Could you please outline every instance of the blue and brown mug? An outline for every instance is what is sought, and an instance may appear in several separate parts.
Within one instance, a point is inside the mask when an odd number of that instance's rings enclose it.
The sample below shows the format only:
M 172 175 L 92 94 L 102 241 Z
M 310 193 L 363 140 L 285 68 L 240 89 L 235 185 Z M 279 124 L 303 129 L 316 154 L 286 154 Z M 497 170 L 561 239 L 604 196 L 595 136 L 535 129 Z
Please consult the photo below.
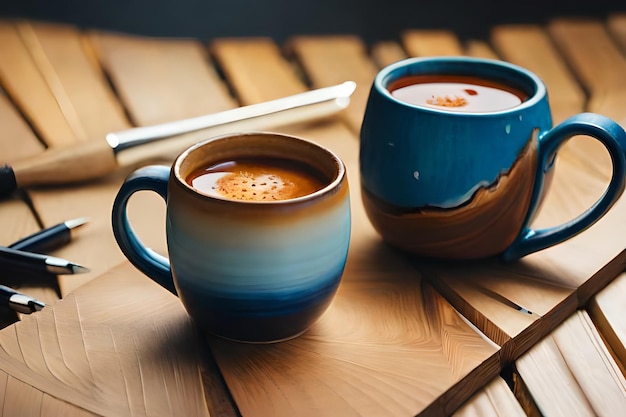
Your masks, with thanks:
M 538 76 L 524 68 L 503 61 L 466 57 L 427 57 L 402 60 L 380 70 L 372 85 L 360 134 L 360 172 L 362 197 L 368 217 L 381 236 L 392 245 L 419 256 L 449 259 L 471 259 L 499 256 L 506 260 L 513 260 L 562 242 L 580 233 L 600 219 L 622 194 L 624 187 L 626 134 L 619 124 L 604 116 L 590 113 L 576 114 L 553 128 L 546 87 Z M 602 197 L 578 217 L 558 226 L 537 230 L 530 225 L 544 196 L 552 175 L 558 148 L 574 135 L 585 135 L 597 139 L 605 146 L 612 160 L 612 177 Z
M 213 138 L 191 147 L 178 156 L 172 167 L 152 166 L 141 168 L 130 175 L 119 189 L 112 211 L 112 225 L 115 237 L 125 256 L 141 271 L 161 285 L 178 295 L 191 317 L 206 332 L 232 340 L 251 342 L 275 342 L 296 337 L 308 329 L 324 312 L 331 303 L 340 284 L 348 253 L 351 225 L 349 190 L 344 163 L 329 150 L 305 139 L 268 132 L 251 132 Z M 168 256 L 164 257 L 145 247 L 130 225 L 127 214 L 127 205 L 131 195 L 142 190 L 154 191 L 166 201 L 166 232 Z

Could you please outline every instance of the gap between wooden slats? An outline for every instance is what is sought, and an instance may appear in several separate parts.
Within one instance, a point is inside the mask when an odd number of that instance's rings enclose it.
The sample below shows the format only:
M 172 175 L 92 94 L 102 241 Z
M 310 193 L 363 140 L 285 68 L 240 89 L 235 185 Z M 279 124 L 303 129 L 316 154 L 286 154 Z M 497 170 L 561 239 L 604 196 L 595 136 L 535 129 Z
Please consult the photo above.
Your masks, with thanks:
M 601 416 L 612 417 L 626 410 L 626 381 L 618 366 L 610 354 L 591 320 L 585 311 L 579 310 L 543 340 L 534 346 L 515 362 L 517 372 L 539 412 L 545 417 L 568 416 Z
M 21 36 L 17 25 L 10 21 L 0 21 L 0 47 L 3 52 L 3 58 L 0 62 L 0 81 L 12 99 L 22 110 L 42 141 L 48 144 L 62 144 L 71 143 L 74 139 L 75 135 L 63 114 L 62 110 L 45 78 L 36 66 L 35 61 Z

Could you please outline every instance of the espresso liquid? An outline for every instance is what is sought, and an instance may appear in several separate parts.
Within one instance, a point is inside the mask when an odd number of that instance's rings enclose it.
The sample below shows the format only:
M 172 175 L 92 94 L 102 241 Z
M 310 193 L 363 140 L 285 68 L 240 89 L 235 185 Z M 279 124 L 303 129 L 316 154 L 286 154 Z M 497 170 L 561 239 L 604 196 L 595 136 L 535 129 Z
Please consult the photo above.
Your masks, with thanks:
M 391 83 L 389 89 L 393 97 L 410 104 L 427 107 L 459 112 L 476 113 L 497 111 L 509 109 L 517 106 L 527 99 L 528 95 L 522 91 L 502 83 L 491 80 L 468 76 L 444 75 L 417 75 L 400 78 Z
M 195 171 L 186 179 L 187 183 L 200 192 L 208 195 L 244 201 L 277 201 L 291 199 L 304 196 L 324 188 L 329 181 L 319 172 L 309 165 L 296 161 L 278 158 L 244 158 L 235 160 L 225 161 Z

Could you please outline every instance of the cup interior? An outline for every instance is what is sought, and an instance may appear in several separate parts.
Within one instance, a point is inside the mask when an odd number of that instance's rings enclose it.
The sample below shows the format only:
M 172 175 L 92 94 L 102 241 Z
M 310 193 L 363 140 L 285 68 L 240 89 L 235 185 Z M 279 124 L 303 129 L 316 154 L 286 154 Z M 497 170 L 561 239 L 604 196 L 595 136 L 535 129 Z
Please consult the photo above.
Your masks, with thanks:
M 427 58 L 409 58 L 390 65 L 379 72 L 375 81 L 375 85 L 380 91 L 391 99 L 397 101 L 391 94 L 394 90 L 411 83 L 411 79 L 425 76 L 440 77 L 457 77 L 468 80 L 472 78 L 482 80 L 487 83 L 491 82 L 521 92 L 525 97 L 520 106 L 527 106 L 531 105 L 545 95 L 545 88 L 542 82 L 535 74 L 524 68 L 502 61 L 488 59 L 467 57 L 431 57 Z
M 204 167 L 224 161 L 246 158 L 279 158 L 302 163 L 313 169 L 320 174 L 324 184 L 323 188 L 305 196 L 283 200 L 282 202 L 311 198 L 337 186 L 345 175 L 345 168 L 341 160 L 331 151 L 319 145 L 307 140 L 293 136 L 268 132 L 249 132 L 212 138 L 194 145 L 182 153 L 176 160 L 173 167 L 175 176 L 178 181 L 192 191 L 197 192 L 186 180 L 193 172 Z M 271 201 L 271 203 L 282 203 L 279 201 Z M 210 196 L 214 198 L 220 197 Z

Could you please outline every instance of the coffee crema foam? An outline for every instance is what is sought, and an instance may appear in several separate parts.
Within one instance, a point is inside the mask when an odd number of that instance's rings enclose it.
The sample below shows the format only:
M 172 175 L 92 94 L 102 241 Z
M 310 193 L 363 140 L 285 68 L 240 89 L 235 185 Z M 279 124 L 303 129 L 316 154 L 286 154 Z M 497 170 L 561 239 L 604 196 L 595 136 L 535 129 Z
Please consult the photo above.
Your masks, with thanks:
M 392 96 L 407 103 L 424 107 L 444 109 L 450 111 L 473 113 L 500 111 L 516 107 L 528 98 L 522 91 L 499 82 L 470 76 L 434 75 L 416 75 L 401 78 L 393 82 L 389 89 Z
M 208 195 L 244 201 L 281 201 L 301 197 L 322 189 L 326 183 L 321 175 L 308 166 L 304 164 L 289 160 L 267 158 L 251 159 L 222 162 L 209 167 L 198 170 L 188 177 L 187 181 L 192 187 L 201 192 Z
M 495 88 L 471 84 L 457 83 L 423 83 L 404 87 L 394 91 L 392 95 L 397 98 L 411 104 L 440 108 L 452 111 L 475 112 L 483 112 L 503 110 L 515 107 L 523 102 L 517 96 L 509 92 Z

